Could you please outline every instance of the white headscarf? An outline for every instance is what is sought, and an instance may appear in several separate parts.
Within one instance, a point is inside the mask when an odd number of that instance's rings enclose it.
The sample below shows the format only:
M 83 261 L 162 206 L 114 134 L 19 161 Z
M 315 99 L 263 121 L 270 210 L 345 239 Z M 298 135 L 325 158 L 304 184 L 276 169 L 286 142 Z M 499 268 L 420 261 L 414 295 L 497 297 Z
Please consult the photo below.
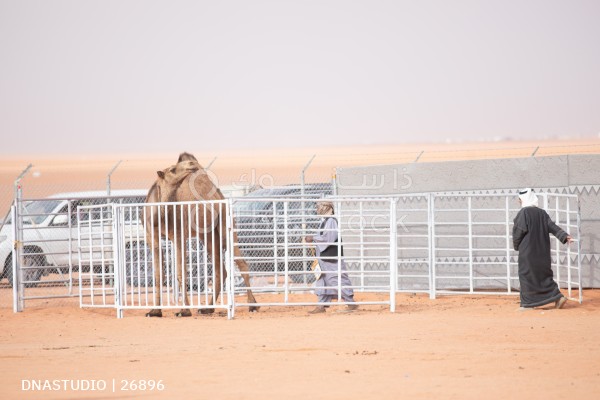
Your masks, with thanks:
M 527 188 L 519 190 L 519 199 L 520 199 L 522 203 L 521 204 L 522 208 L 525 207 L 533 206 L 538 207 L 538 198 L 533 189 L 531 188 Z
M 318 201 L 317 204 L 317 214 L 320 215 L 333 215 L 334 209 L 333 203 L 329 201 Z

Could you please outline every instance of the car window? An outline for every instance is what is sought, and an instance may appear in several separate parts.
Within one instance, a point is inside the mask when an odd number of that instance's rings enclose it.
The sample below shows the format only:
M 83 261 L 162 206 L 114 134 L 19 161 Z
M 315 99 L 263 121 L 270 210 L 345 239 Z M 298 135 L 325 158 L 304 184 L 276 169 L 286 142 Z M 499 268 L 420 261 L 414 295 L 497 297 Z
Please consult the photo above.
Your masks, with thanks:
M 26 202 L 24 207 L 23 224 L 41 224 L 55 209 L 60 204 L 60 200 L 45 200 L 41 201 L 36 201 Z
M 234 208 L 237 214 L 242 215 L 255 215 L 258 213 L 262 214 L 266 214 L 272 207 L 272 202 L 266 201 L 238 201 L 234 203 Z

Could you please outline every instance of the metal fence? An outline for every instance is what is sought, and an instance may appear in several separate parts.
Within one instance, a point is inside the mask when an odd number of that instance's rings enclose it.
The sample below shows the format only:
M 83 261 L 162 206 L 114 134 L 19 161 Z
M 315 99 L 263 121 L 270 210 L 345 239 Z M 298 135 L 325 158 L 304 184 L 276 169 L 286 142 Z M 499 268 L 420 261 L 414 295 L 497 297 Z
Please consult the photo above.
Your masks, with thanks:
M 124 309 L 170 308 L 225 309 L 231 311 L 230 294 L 226 282 L 217 278 L 225 275 L 226 266 L 223 242 L 229 243 L 231 216 L 227 211 L 228 203 L 224 200 L 219 201 L 196 203 L 113 204 L 108 211 L 106 206 L 84 206 L 78 208 L 81 264 L 90 265 L 87 274 L 81 274 L 97 285 L 81 286 L 80 306 L 88 307 L 116 307 L 120 315 Z M 80 219 L 86 215 L 97 215 L 98 219 Z
M 60 204 L 43 213 L 32 212 L 49 200 L 21 200 L 14 209 L 14 233 L 18 244 L 11 253 L 16 255 L 14 268 L 18 273 L 15 289 L 15 311 L 21 311 L 25 301 L 42 298 L 79 296 L 81 307 L 116 307 L 120 316 L 128 309 L 172 308 L 208 310 L 224 309 L 233 317 L 236 307 L 262 305 L 311 305 L 317 301 L 306 301 L 306 293 L 312 293 L 315 277 L 312 267 L 315 248 L 304 239 L 317 232 L 321 217 L 316 215 L 316 203 L 320 194 L 310 197 L 246 197 L 209 203 L 203 202 L 144 204 L 132 197 L 95 200 L 99 205 L 84 199 L 56 199 Z M 395 306 L 395 294 L 399 292 L 425 292 L 433 299 L 437 294 L 516 294 L 518 290 L 517 254 L 512 248 L 512 221 L 519 208 L 512 195 L 429 193 L 391 197 L 328 197 L 334 204 L 340 241 L 336 245 L 343 246 L 343 260 L 355 294 L 371 292 L 389 294 L 384 300 L 362 303 L 388 305 L 393 312 Z M 571 248 L 552 240 L 552 259 L 556 282 L 573 298 L 573 290 L 579 289 L 577 300 L 581 301 L 581 275 L 579 241 Z M 558 225 L 579 240 L 579 211 L 577 196 L 542 193 L 542 204 Z M 35 279 L 27 277 L 28 271 L 45 271 Z M 56 230 L 58 224 L 64 236 L 48 235 Z M 52 250 L 51 244 L 61 243 L 62 250 Z M 245 296 L 250 288 L 256 300 Z M 42 259 L 39 265 L 26 260 Z M 343 289 L 338 279 L 338 293 Z M 32 222 L 38 216 L 43 222 Z M 31 248 L 37 242 L 39 250 Z M 228 279 L 220 280 L 228 272 Z
M 11 216 L 3 224 L 0 246 L 0 262 L 3 267 L 2 276 L 13 291 L 13 307 L 15 311 L 21 311 L 26 301 L 33 301 L 54 298 L 66 298 L 79 296 L 78 286 L 92 285 L 94 282 L 87 282 L 81 274 L 89 270 L 89 265 L 81 265 L 78 249 L 78 222 L 76 210 L 81 205 L 99 204 L 106 209 L 97 215 L 90 214 L 86 216 L 90 221 L 95 220 L 110 211 L 108 204 L 119 203 L 140 203 L 145 197 L 145 193 L 133 191 L 118 191 L 112 196 L 108 196 L 104 193 L 94 192 L 83 192 L 76 195 L 63 194 L 41 199 L 23 199 L 18 195 L 11 209 Z M 107 265 L 106 273 L 110 272 Z
M 432 195 L 432 228 L 435 241 L 432 246 L 433 264 L 432 293 L 496 293 L 500 290 L 508 295 L 519 291 L 517 252 L 513 250 L 512 235 L 512 222 L 520 207 L 512 195 L 480 194 L 442 195 Z M 566 288 L 572 297 L 572 288 L 581 288 L 580 241 L 576 242 L 574 251 L 570 246 L 563 246 L 555 237 L 551 242 L 552 262 L 556 280 L 562 288 Z M 546 210 L 555 222 L 574 237 L 578 239 L 580 234 L 579 206 L 577 196 L 556 194 L 542 193 L 540 206 Z M 581 302 L 581 290 L 578 298 Z

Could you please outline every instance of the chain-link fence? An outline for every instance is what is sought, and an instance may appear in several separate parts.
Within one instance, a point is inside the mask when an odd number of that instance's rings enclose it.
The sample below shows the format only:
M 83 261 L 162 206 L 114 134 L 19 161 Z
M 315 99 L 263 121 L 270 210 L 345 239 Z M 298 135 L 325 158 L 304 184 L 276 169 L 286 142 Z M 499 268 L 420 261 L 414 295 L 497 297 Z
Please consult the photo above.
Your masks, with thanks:
M 393 148 L 365 148 L 361 150 L 342 148 L 318 152 L 304 151 L 300 153 L 280 154 L 264 151 L 250 156 L 246 154 L 222 156 L 196 154 L 227 197 L 241 197 L 249 195 L 257 197 L 274 197 L 289 196 L 306 197 L 336 194 L 335 176 L 336 168 L 351 166 L 460 159 L 543 156 L 543 155 L 600 152 L 600 144 L 542 146 L 509 144 L 494 146 L 479 145 L 475 148 L 455 146 L 449 150 L 427 147 L 423 150 L 417 146 L 407 146 L 400 151 Z M 13 235 L 14 229 L 10 215 L 11 205 L 20 186 L 23 200 L 46 200 L 53 196 L 54 201 L 85 198 L 91 193 L 102 202 L 123 190 L 128 191 L 137 190 L 140 196 L 144 195 L 156 178 L 156 172 L 176 162 L 176 154 L 172 158 L 156 157 L 151 159 L 115 157 L 111 159 L 97 160 L 54 159 L 27 160 L 21 163 L 4 159 L 0 164 L 0 200 L 2 219 L 1 248 L 19 246 L 27 256 L 22 260 L 28 271 L 23 280 L 29 287 L 32 300 L 38 297 L 33 291 L 41 289 L 41 285 L 32 284 L 38 279 L 39 270 L 47 272 L 44 266 L 58 264 L 54 261 L 64 256 L 65 250 L 39 249 L 33 237 L 20 239 Z M 4 257 L 0 262 L 2 269 L 0 285 L 0 306 L 8 307 L 12 305 L 12 291 L 6 278 L 10 274 L 12 261 L 8 255 L 11 251 L 0 254 Z M 44 275 L 42 279 L 60 281 L 74 270 L 72 260 L 52 273 Z M 408 276 L 419 276 L 424 286 L 426 279 L 422 272 L 424 267 L 416 267 L 424 255 L 420 254 L 406 266 Z M 402 238 L 403 244 L 409 247 L 424 248 L 423 237 Z M 50 224 L 51 218 L 58 217 L 59 210 L 41 210 L 40 214 L 48 213 L 45 223 Z M 29 160 L 34 164 L 16 184 L 15 180 L 24 169 Z M 48 232 L 59 231 L 57 226 L 51 225 L 43 229 Z M 36 234 L 37 229 L 22 229 L 23 234 Z M 71 234 L 68 248 L 73 252 L 74 238 Z M 66 238 L 62 236 L 56 243 L 65 242 Z M 73 229 L 71 220 L 66 230 Z M 19 207 L 27 207 L 27 202 L 23 202 Z M 12 237 L 17 239 L 16 243 L 9 242 Z M 407 248 L 403 247 L 398 251 L 407 252 Z M 64 290 L 72 294 L 72 287 Z M 413 232 L 422 229 L 415 226 Z M 43 215 L 38 215 L 37 219 L 43 219 Z M 58 286 L 66 282 L 56 282 Z M 77 207 L 71 204 L 71 210 Z

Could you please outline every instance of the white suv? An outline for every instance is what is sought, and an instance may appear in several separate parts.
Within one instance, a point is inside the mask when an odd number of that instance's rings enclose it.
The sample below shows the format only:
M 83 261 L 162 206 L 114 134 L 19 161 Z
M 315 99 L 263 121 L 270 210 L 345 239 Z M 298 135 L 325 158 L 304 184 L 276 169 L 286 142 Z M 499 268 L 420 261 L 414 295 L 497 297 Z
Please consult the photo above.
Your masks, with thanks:
M 147 190 L 114 190 L 109 198 L 105 192 L 81 192 L 57 194 L 41 200 L 24 200 L 23 215 L 22 245 L 23 257 L 23 283 L 27 286 L 35 286 L 40 280 L 42 276 L 54 271 L 66 270 L 69 266 L 77 269 L 79 265 L 77 233 L 77 207 L 83 205 L 94 205 L 114 203 L 144 203 Z M 7 278 L 10 285 L 12 285 L 12 252 L 14 244 L 12 218 L 8 217 L 5 222 L 0 232 L 0 279 Z

